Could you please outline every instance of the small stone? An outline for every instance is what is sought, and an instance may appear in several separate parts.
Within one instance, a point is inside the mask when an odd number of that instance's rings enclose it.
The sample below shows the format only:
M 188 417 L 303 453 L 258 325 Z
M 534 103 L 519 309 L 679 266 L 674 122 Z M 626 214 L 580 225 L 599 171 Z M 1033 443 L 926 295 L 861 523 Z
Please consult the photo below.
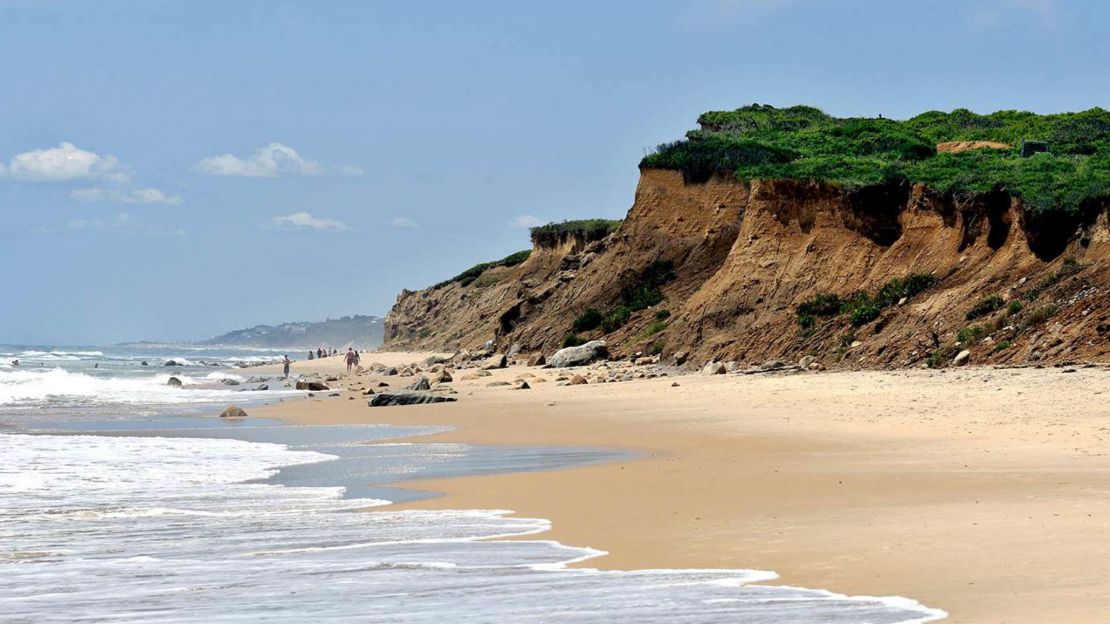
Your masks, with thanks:
M 224 409 L 219 416 L 222 418 L 243 418 L 247 417 L 247 413 L 242 409 L 234 405 L 231 405 Z

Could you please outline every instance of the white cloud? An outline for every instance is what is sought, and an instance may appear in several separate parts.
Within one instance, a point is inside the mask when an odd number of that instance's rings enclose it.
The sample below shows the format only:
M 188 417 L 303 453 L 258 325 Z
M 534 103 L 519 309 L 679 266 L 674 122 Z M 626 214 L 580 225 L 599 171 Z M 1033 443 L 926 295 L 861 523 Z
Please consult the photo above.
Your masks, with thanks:
M 110 189 L 98 187 L 76 189 L 69 194 L 72 199 L 85 202 L 105 202 L 129 204 L 150 204 L 179 205 L 183 201 L 180 196 L 168 195 L 156 188 L 145 188 L 128 190 Z
M 126 234 L 184 236 L 185 232 L 182 228 L 165 227 L 144 224 L 131 214 L 126 212 L 120 212 L 110 219 L 95 218 L 91 219 L 75 219 L 68 222 L 68 227 L 74 230 L 93 231 Z
M 6 168 L 6 175 L 15 179 L 34 181 L 65 181 L 87 179 L 101 179 L 116 182 L 127 182 L 130 178 L 130 172 L 116 157 L 82 149 L 68 142 L 63 142 L 58 147 L 37 149 L 21 153 L 12 157 Z M 4 173 L 3 169 L 0 165 L 0 173 Z
M 243 158 L 230 154 L 223 154 L 203 159 L 196 164 L 195 169 L 201 173 L 220 176 L 251 177 L 260 177 L 271 178 L 283 176 L 317 176 L 331 174 L 350 176 L 360 176 L 364 173 L 362 169 L 352 165 L 344 165 L 328 167 L 316 161 L 303 157 L 294 148 L 275 142 L 258 149 L 248 157 Z
M 310 229 L 322 231 L 347 231 L 351 229 L 345 224 L 337 220 L 328 218 L 318 218 L 313 216 L 307 212 L 299 212 L 286 215 L 281 215 L 273 217 L 269 222 L 269 226 L 280 229 Z
M 399 216 L 395 216 L 390 220 L 390 225 L 396 228 L 405 229 L 419 229 L 420 226 L 413 220 L 407 217 Z
M 512 222 L 513 226 L 518 228 L 527 229 L 545 224 L 544 221 L 533 215 L 527 214 L 515 217 Z

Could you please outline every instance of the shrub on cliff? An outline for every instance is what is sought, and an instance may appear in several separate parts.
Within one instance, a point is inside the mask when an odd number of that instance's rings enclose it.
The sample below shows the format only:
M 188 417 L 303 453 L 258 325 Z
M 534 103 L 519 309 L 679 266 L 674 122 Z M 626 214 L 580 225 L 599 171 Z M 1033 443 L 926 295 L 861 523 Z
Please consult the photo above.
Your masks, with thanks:
M 558 244 L 563 237 L 573 235 L 586 242 L 592 242 L 603 238 L 617 229 L 621 224 L 623 220 L 599 219 L 587 219 L 585 220 L 571 220 L 551 223 L 531 228 L 530 233 L 532 244 L 552 246 Z
M 433 289 L 439 288 L 449 284 L 457 282 L 464 287 L 468 286 L 477 280 L 486 270 L 497 267 L 510 267 L 518 265 L 522 263 L 529 258 L 532 250 L 523 250 L 509 255 L 499 260 L 475 265 L 452 278 L 434 285 Z
M 680 170 L 688 183 L 704 182 L 714 174 L 732 174 L 741 179 L 792 179 L 821 181 L 853 189 L 899 180 L 923 183 L 941 192 L 988 192 L 998 189 L 1018 195 L 1036 212 L 1078 212 L 1087 202 L 1110 196 L 1110 111 L 1097 107 L 1084 112 L 1043 115 L 1019 111 L 1001 111 L 983 116 L 961 108 L 949 113 L 932 111 L 904 121 L 879 118 L 835 118 L 811 107 L 779 108 L 755 105 L 734 110 L 705 113 L 698 119 L 703 129 L 689 132 L 686 139 L 662 145 L 643 159 L 640 166 Z M 1007 149 L 975 149 L 957 153 L 937 152 L 936 144 L 953 141 L 984 141 L 1010 145 Z M 1051 151 L 1024 158 L 1019 154 L 1022 140 L 1048 141 Z

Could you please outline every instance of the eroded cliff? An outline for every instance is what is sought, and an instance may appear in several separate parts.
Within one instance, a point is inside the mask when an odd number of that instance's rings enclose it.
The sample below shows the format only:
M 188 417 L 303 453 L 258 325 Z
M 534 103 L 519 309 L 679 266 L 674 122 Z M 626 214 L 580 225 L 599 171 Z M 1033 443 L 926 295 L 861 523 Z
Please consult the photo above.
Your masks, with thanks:
M 784 180 L 746 183 L 717 175 L 702 183 L 687 183 L 679 171 L 643 167 L 634 202 L 619 230 L 593 243 L 570 236 L 536 245 L 528 259 L 517 266 L 492 268 L 466 287 L 457 282 L 401 294 L 386 320 L 386 347 L 441 350 L 474 349 L 493 338 L 502 350 L 516 343 L 522 351 L 553 351 L 573 335 L 581 339 L 604 337 L 615 354 L 688 352 L 696 365 L 712 360 L 758 363 L 771 359 L 796 360 L 810 354 L 828 367 L 896 367 L 946 364 L 965 348 L 975 363 L 1053 362 L 1103 358 L 1110 349 L 1110 301 L 1106 293 L 1110 229 L 1105 202 L 1089 204 L 1073 218 L 1045 222 L 1007 193 L 940 194 L 919 184 L 893 183 L 849 191 L 827 184 Z M 910 276 L 929 276 L 925 289 L 891 301 L 891 285 Z M 816 314 L 801 314 L 813 300 L 840 300 L 842 306 Z M 666 278 L 644 286 L 645 274 L 662 261 L 668 269 Z M 590 322 L 575 323 L 589 310 L 607 319 L 601 326 Z M 870 307 L 852 309 L 852 300 Z

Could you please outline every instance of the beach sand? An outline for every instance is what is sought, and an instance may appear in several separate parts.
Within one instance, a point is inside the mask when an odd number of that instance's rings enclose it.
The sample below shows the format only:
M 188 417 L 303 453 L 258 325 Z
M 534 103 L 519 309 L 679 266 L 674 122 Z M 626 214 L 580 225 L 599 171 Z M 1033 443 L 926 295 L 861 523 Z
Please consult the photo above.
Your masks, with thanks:
M 252 411 L 252 416 L 272 416 L 303 424 L 343 423 L 450 424 L 458 430 L 422 439 L 488 444 L 593 446 L 641 451 L 637 459 L 559 471 L 473 477 L 403 484 L 447 495 L 407 505 L 422 508 L 503 508 L 553 520 L 552 539 L 609 552 L 582 565 L 604 568 L 751 568 L 778 571 L 781 583 L 854 594 L 907 596 L 951 613 L 950 621 L 963 623 L 1104 622 L 1110 613 L 1110 397 L 1106 392 L 1110 369 L 965 369 L 942 371 L 806 373 L 793 375 L 715 376 L 688 375 L 630 382 L 557 387 L 554 383 L 534 383 L 530 391 L 485 385 L 526 373 L 554 380 L 556 371 L 514 367 L 474 381 L 459 381 L 468 371 L 456 372 L 457 403 L 372 409 L 358 392 L 343 391 L 340 397 L 289 401 Z M 339 357 L 317 362 L 297 362 L 293 372 L 340 370 Z M 413 362 L 425 354 L 367 354 L 362 362 Z M 347 377 L 345 382 L 373 387 L 379 377 Z M 413 378 L 383 377 L 394 389 L 412 382 Z

